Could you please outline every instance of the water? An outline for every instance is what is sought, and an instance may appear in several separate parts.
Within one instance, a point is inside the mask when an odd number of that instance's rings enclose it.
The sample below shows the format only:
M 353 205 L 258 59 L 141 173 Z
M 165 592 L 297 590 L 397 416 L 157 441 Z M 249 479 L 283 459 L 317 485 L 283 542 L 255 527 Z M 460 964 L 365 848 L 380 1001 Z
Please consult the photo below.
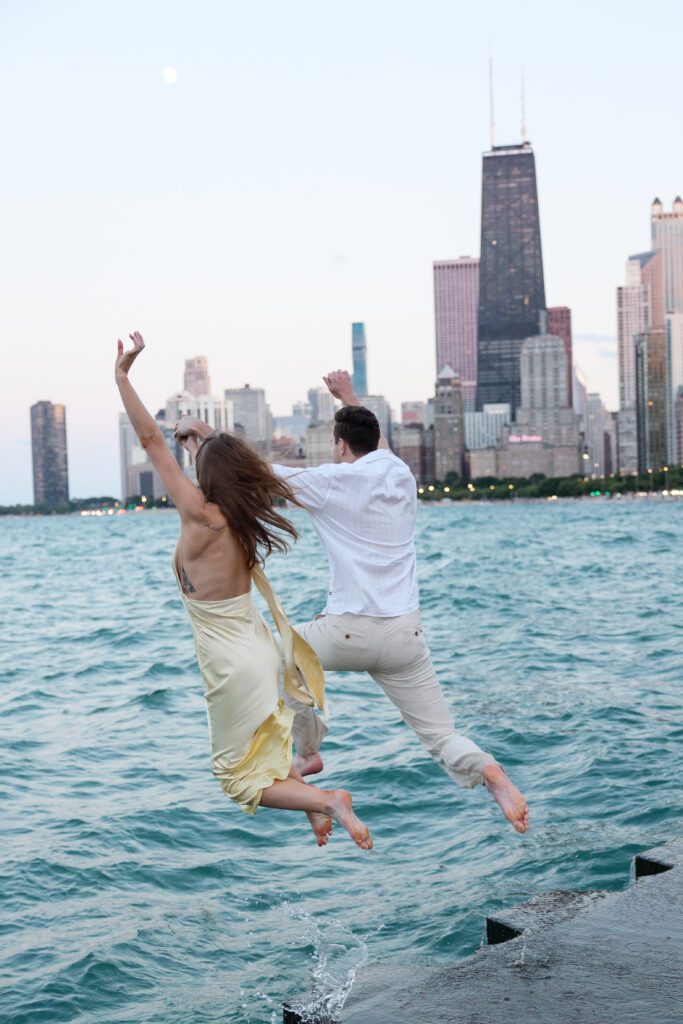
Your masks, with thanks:
M 251 820 L 226 800 L 209 771 L 206 719 L 189 629 L 169 566 L 178 526 L 174 514 L 1 520 L 0 779 L 4 851 L 0 863 L 0 1017 L 9 1024 L 119 1024 L 267 1024 L 281 1019 L 281 1001 L 305 994 L 308 1005 L 338 1013 L 360 963 L 445 961 L 471 954 L 482 941 L 485 914 L 552 888 L 621 888 L 628 880 L 631 855 L 681 833 L 683 757 L 682 502 L 647 500 L 421 507 L 418 544 L 425 631 L 461 730 L 495 753 L 529 795 L 533 830 L 522 838 L 504 823 L 484 791 L 458 791 L 429 759 L 370 680 L 354 673 L 328 677 L 333 719 L 326 747 L 329 784 L 348 786 L 374 834 L 375 850 L 360 854 L 338 828 L 327 849 L 316 848 L 302 817 L 264 810 Z M 327 587 L 324 557 L 304 516 L 297 512 L 305 533 L 291 556 L 271 561 L 268 572 L 295 622 L 317 613 Z

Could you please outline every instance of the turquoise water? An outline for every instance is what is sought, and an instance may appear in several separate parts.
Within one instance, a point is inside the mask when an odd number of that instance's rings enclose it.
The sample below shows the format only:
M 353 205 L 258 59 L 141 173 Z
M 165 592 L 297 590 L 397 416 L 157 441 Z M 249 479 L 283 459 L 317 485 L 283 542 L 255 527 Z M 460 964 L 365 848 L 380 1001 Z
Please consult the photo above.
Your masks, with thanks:
M 101 518 L 14 519 L 0 522 L 2 599 L 0 791 L 3 843 L 0 867 L 0 1015 L 8 1024 L 270 1022 L 280 1019 L 282 999 L 308 993 L 307 1002 L 337 1009 L 360 963 L 454 960 L 477 949 L 487 913 L 549 888 L 623 887 L 633 853 L 682 833 L 683 502 L 629 501 L 421 507 L 418 540 L 424 627 L 459 727 L 497 755 L 529 796 L 533 830 L 522 838 L 506 825 L 483 790 L 458 791 L 429 759 L 371 681 L 357 674 L 330 675 L 331 731 L 326 746 L 328 784 L 348 786 L 374 834 L 375 849 L 363 855 L 338 829 L 329 847 L 318 850 L 299 816 L 264 810 L 249 819 L 223 797 L 209 770 L 206 719 L 190 633 L 169 566 L 178 524 L 170 513 Z M 316 538 L 300 512 L 304 535 L 290 557 L 270 561 L 270 576 L 295 622 L 318 612 L 326 589 L 326 566 Z

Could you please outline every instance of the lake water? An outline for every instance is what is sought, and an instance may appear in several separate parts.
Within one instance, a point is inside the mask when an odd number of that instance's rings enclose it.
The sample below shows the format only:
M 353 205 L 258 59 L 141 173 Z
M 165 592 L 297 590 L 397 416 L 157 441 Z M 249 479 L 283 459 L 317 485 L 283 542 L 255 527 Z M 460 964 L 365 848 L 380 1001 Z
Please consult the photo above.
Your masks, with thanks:
M 682 833 L 683 717 L 683 502 L 644 500 L 423 506 L 418 515 L 418 551 L 425 632 L 459 728 L 497 756 L 529 797 L 533 829 L 521 838 L 504 822 L 484 790 L 459 791 L 428 757 L 369 678 L 354 674 L 328 675 L 331 714 L 325 780 L 348 787 L 373 833 L 375 849 L 361 854 L 338 827 L 328 848 L 317 849 L 302 816 L 263 810 L 250 819 L 229 802 L 210 773 L 206 717 L 190 630 L 169 566 L 178 526 L 172 512 L 98 518 L 64 517 L 0 520 L 2 586 L 0 667 L 2 852 L 0 867 L 0 1015 L 7 1024 L 119 1024 L 256 1024 L 281 1020 L 281 1001 L 293 996 L 337 1010 L 359 964 L 451 960 L 471 954 L 482 941 L 485 914 L 551 888 L 622 888 L 628 881 L 631 855 Z M 319 612 L 326 590 L 326 560 L 303 513 L 294 514 L 304 533 L 290 557 L 269 562 L 270 577 L 295 623 Z

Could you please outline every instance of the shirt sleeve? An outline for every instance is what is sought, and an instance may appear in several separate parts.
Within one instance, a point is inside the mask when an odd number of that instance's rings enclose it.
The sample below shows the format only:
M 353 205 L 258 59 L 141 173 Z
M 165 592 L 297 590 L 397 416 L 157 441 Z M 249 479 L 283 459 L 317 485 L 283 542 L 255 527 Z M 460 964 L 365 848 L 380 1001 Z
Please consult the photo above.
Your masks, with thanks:
M 306 509 L 313 511 L 321 509 L 327 498 L 330 488 L 332 475 L 329 471 L 331 466 L 326 465 L 319 467 L 305 468 L 287 467 L 273 463 L 272 468 L 275 474 L 286 481 L 295 495 Z

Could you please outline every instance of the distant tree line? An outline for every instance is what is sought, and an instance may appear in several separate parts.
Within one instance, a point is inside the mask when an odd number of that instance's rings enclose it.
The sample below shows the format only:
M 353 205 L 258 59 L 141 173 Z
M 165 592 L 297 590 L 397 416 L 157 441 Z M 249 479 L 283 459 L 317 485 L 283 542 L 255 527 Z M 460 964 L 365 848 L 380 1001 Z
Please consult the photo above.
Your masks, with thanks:
M 596 496 L 612 497 L 620 494 L 647 493 L 676 490 L 683 491 L 683 466 L 672 466 L 637 475 L 631 474 L 625 475 L 615 474 L 595 479 L 577 475 L 560 478 L 535 474 L 529 478 L 512 478 L 503 480 L 495 477 L 484 477 L 468 482 L 454 473 L 447 474 L 446 479 L 418 487 L 418 498 L 423 501 L 445 500 L 511 500 L 516 498 L 539 499 Z M 0 506 L 0 515 L 15 515 L 25 516 L 67 514 L 83 511 L 138 510 L 173 508 L 172 502 L 164 496 L 154 499 L 141 495 L 131 495 L 123 502 L 110 496 L 75 499 L 55 505 L 48 504 Z
M 621 494 L 645 493 L 678 490 L 683 491 L 683 466 L 674 466 L 636 475 L 613 474 L 595 479 L 578 475 L 560 478 L 535 474 L 529 478 L 512 478 L 503 480 L 495 477 L 481 478 L 468 482 L 455 474 L 447 474 L 446 479 L 418 487 L 418 498 L 423 501 L 446 500 L 512 500 L 516 498 L 541 499 L 592 496 L 612 497 Z
M 17 515 L 24 516 L 69 514 L 84 511 L 98 511 L 166 508 L 173 507 L 171 503 L 165 496 L 156 500 L 140 495 L 134 495 L 129 497 L 123 502 L 111 496 L 93 497 L 82 499 L 74 499 L 56 504 L 43 503 L 36 505 L 28 505 L 20 504 L 9 506 L 0 506 L 0 515 Z

